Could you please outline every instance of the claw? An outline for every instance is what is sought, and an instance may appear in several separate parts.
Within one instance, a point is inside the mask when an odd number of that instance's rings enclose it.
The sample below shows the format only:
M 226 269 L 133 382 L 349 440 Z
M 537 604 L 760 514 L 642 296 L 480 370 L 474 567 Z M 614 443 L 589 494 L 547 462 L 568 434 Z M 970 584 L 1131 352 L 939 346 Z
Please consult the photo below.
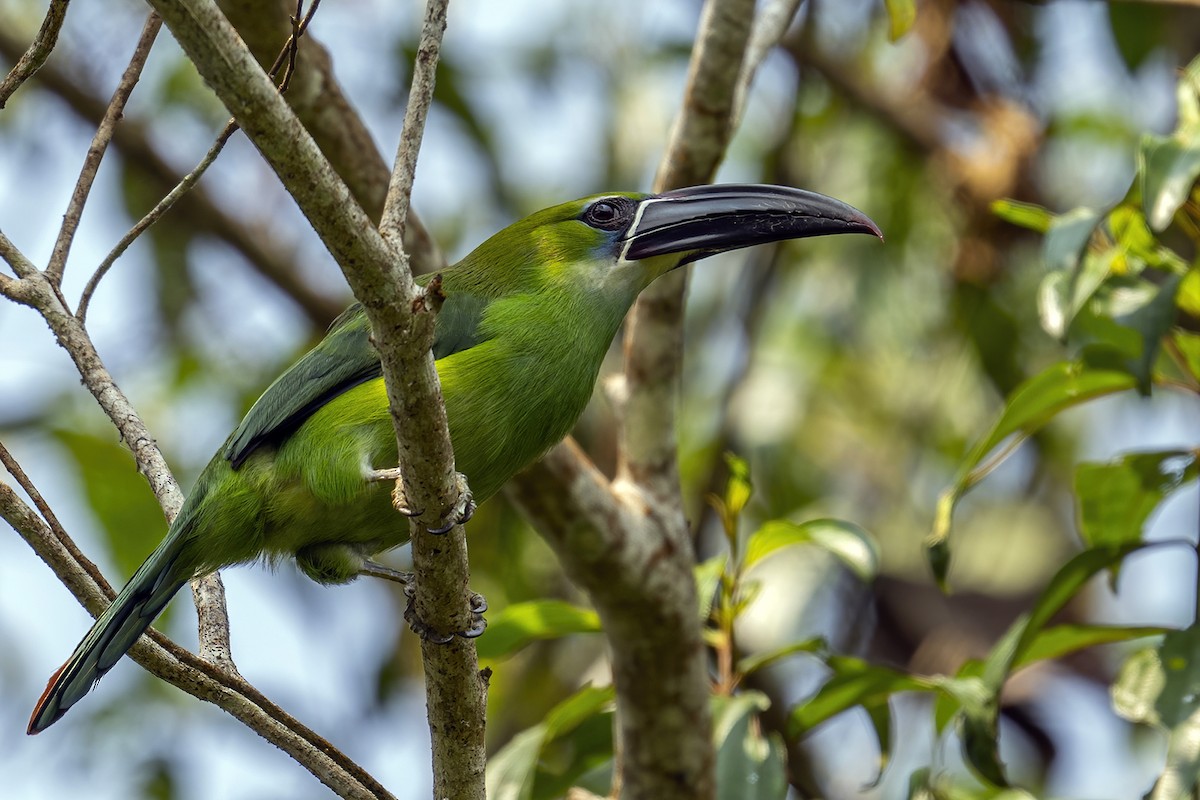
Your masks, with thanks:
M 403 616 L 412 631 L 425 641 L 437 644 L 448 644 L 457 636 L 468 639 L 478 638 L 486 629 L 487 625 L 486 619 L 482 616 L 489 606 L 482 594 L 472 593 L 469 599 L 472 621 L 468 629 L 447 634 L 441 634 L 417 616 L 415 610 L 415 581 L 410 574 L 410 579 L 405 585 L 404 592 L 408 600 Z
M 399 513 L 407 517 L 412 518 L 421 516 L 424 512 L 410 507 L 403 490 L 402 474 L 398 467 L 377 470 L 369 470 L 366 474 L 366 479 L 370 482 L 393 482 L 392 499 L 393 505 Z
M 462 473 L 456 473 L 455 477 L 458 494 L 458 500 L 447 516 L 447 520 L 444 524 L 437 527 L 427 529 L 431 535 L 443 535 L 449 532 L 456 525 L 463 525 L 471 519 L 477 508 L 465 477 Z

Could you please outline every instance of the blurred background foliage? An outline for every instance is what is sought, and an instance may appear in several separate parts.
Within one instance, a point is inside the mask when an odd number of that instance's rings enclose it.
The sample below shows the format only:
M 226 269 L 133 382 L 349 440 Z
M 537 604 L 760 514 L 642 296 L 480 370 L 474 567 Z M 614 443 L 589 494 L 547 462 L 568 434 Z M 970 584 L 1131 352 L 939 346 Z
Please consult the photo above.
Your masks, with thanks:
M 878 576 L 869 585 L 821 548 L 791 548 L 760 566 L 758 592 L 737 618 L 739 646 L 752 653 L 819 636 L 847 671 L 867 663 L 922 675 L 953 675 L 988 653 L 1072 555 L 1095 544 L 1077 526 L 1076 465 L 1133 450 L 1195 449 L 1200 436 L 1195 382 L 1120 394 L 1056 415 L 956 507 L 948 595 L 938 589 L 924 547 L 943 492 L 1018 386 L 1083 346 L 1049 324 L 1048 271 L 1077 272 L 1095 223 L 1130 195 L 1146 133 L 1169 135 L 1180 117 L 1175 91 L 1182 69 L 1200 49 L 1200 8 L 1187 4 L 920 0 L 912 27 L 894 41 L 887 5 L 869 0 L 807 0 L 785 42 L 766 59 L 719 179 L 800 185 L 847 200 L 876 219 L 888 240 L 812 240 L 724 256 L 693 268 L 679 442 L 685 493 L 701 562 L 727 548 L 721 517 L 704 497 L 726 492 L 730 450 L 748 463 L 755 486 L 740 525 L 837 517 L 868 530 L 879 548 Z M 648 186 L 678 103 L 700 2 L 603 3 L 455 0 L 415 192 L 415 208 L 451 262 L 508 221 L 568 197 Z M 250 145 L 237 137 L 196 191 L 129 251 L 96 294 L 88 324 L 107 363 L 149 424 L 186 487 L 265 385 L 314 341 L 349 297 L 337 270 Z M 63 730 L 25 740 L 22 721 L 46 676 L 75 643 L 86 617 L 24 545 L 7 535 L 0 545 L 0 780 L 19 797 L 318 797 L 325 791 L 239 726 L 123 664 Z M 321 590 L 288 567 L 228 574 L 235 657 L 245 676 L 357 759 L 402 798 L 429 794 L 418 643 L 401 629 L 402 599 L 384 585 Z M 29 309 L 0 304 L 0 434 L 77 538 L 113 579 L 128 575 L 165 529 L 152 496 L 44 327 Z M 0 226 L 36 261 L 48 254 L 77 169 L 146 12 L 134 2 L 72 7 L 61 42 L 45 68 L 0 113 Z M 1013 778 L 1042 797 L 1140 797 L 1162 771 L 1168 738 L 1127 702 L 1118 717 L 1108 694 L 1129 647 L 1115 645 L 1028 667 L 1004 686 L 999 753 Z M 168 35 L 160 38 L 93 193 L 67 273 L 66 294 L 75 298 L 102 255 L 203 153 L 226 117 Z M 789 776 L 805 797 L 998 797 L 965 768 L 953 729 L 936 732 L 929 696 L 899 695 L 891 704 L 888 766 L 882 777 L 878 717 L 854 709 L 787 741 Z M 400 125 L 420 12 L 416 4 L 326 0 L 310 32 L 327 49 L 340 84 L 388 158 Z M 601 639 L 583 633 L 537 642 L 493 662 L 488 737 L 497 751 L 581 687 L 608 683 Z M 497 612 L 536 599 L 582 602 L 542 543 L 502 498 L 484 505 L 470 526 L 473 585 Z M 1195 559 L 1178 548 L 1156 548 L 1125 563 L 1118 596 L 1101 576 L 1058 611 L 1054 622 L 1188 626 L 1195 612 Z M 815 693 L 829 670 L 801 655 L 769 666 L 748 683 L 770 706 L 730 705 L 722 713 L 732 730 L 759 713 L 767 728 L 788 731 L 787 711 Z M 0 66 L 12 65 L 41 20 L 43 2 L 0 0 Z M 1150 519 L 1148 539 L 1197 537 L 1195 472 Z M 1042 256 L 1052 217 L 1082 206 L 1095 214 L 1066 265 Z M 612 418 L 600 391 L 575 435 L 605 469 L 612 463 Z M 1154 235 L 1187 266 L 1196 262 L 1194 230 L 1156 224 Z M 181 601 L 166 628 L 193 641 L 191 610 Z M 227 13 L 267 16 L 254 4 L 229 1 Z M 582 726 L 592 756 L 604 726 Z M 578 701 L 599 712 L 605 698 L 586 692 Z

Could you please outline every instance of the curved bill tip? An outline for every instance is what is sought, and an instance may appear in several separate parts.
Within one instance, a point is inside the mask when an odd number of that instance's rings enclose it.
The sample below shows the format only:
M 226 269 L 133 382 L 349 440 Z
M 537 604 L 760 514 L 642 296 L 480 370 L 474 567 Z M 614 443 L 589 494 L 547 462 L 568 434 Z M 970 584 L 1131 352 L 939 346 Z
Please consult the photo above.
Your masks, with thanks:
M 635 260 L 673 253 L 685 253 L 682 263 L 729 250 L 788 239 L 851 233 L 865 233 L 884 239 L 881 230 L 867 215 L 840 200 L 813 192 L 784 186 L 744 184 L 698 186 L 669 191 L 643 200 L 640 216 L 629 231 L 625 258 Z

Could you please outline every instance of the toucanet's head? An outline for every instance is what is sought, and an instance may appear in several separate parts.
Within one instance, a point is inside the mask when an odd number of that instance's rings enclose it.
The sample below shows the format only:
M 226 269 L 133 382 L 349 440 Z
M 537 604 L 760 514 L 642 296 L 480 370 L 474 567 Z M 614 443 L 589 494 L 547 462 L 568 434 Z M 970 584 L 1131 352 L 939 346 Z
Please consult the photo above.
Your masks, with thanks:
M 539 211 L 495 235 L 464 260 L 462 266 L 470 268 L 481 279 L 486 269 L 489 282 L 553 281 L 557 278 L 604 287 L 628 286 L 636 292 L 657 277 L 681 265 L 722 252 L 781 240 L 844 233 L 864 233 L 882 237 L 878 228 L 866 215 L 838 200 L 810 191 L 771 185 L 730 184 L 697 186 L 657 194 L 613 193 L 597 195 Z

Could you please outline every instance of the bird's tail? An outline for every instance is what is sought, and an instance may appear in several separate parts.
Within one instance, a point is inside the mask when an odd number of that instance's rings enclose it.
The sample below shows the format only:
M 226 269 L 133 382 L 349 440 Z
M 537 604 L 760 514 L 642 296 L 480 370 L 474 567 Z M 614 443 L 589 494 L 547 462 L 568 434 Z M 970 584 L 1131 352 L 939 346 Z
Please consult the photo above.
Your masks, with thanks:
M 104 674 L 130 649 L 191 575 L 181 573 L 178 562 L 186 542 L 188 524 L 185 510 L 159 546 L 138 569 L 113 602 L 98 619 L 67 661 L 50 679 L 31 716 L 27 730 L 30 735 L 37 734 L 57 721 L 73 705 L 89 692 Z

